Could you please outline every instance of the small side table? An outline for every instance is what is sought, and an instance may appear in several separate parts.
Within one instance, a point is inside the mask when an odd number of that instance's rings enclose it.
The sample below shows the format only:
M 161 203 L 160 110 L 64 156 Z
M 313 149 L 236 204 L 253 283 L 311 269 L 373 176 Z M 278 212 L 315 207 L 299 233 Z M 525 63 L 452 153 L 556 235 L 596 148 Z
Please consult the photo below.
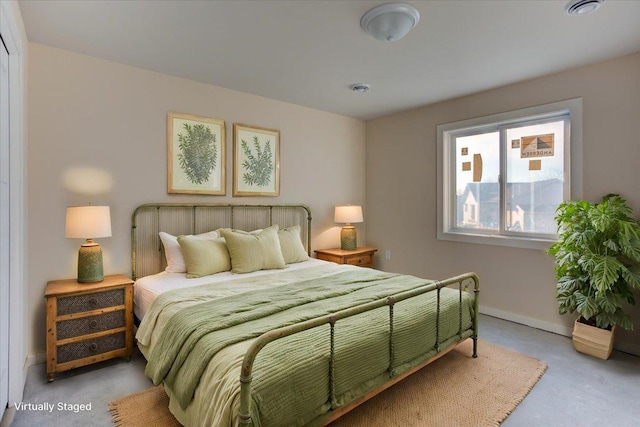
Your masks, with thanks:
M 103 282 L 86 284 L 78 283 L 76 279 L 49 281 L 45 290 L 46 306 L 46 348 L 48 381 L 52 382 L 56 373 L 117 357 L 124 357 L 129 361 L 133 350 L 133 281 L 122 275 L 105 276 Z
M 339 248 L 323 249 L 315 250 L 317 258 L 323 260 L 333 262 L 339 264 L 347 264 L 365 267 L 373 268 L 374 264 L 374 254 L 378 249 L 374 247 L 359 247 L 354 250 L 343 250 Z

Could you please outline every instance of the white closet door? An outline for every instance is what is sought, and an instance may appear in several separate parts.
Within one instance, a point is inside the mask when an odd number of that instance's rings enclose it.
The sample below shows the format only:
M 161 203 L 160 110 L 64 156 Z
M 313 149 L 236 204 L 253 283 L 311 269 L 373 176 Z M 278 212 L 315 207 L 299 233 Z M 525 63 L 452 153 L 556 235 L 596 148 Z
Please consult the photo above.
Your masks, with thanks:
M 8 53 L 0 37 L 0 418 L 2 418 L 8 402 L 8 368 L 9 338 L 9 215 L 10 210 L 9 203 L 9 90 Z

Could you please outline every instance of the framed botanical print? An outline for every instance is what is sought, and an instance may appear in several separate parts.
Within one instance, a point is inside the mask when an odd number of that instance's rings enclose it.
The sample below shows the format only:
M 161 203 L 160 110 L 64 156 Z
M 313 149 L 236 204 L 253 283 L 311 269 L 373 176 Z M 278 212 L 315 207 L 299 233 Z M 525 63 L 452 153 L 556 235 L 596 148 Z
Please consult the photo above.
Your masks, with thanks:
M 172 112 L 168 113 L 167 132 L 168 158 L 168 194 L 194 194 L 225 195 L 225 122 L 221 120 Z
M 233 196 L 279 196 L 280 173 L 279 154 L 280 132 L 276 130 L 234 123 L 233 128 L 233 162 Z

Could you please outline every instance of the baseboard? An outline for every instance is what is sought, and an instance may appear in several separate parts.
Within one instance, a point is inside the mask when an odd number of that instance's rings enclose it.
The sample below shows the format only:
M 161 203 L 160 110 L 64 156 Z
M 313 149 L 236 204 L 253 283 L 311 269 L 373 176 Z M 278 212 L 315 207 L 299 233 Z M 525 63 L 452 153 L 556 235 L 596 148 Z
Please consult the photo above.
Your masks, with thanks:
M 570 326 L 566 326 L 529 317 L 485 306 L 479 305 L 479 311 L 480 313 L 517 323 L 554 333 L 565 336 L 572 337 L 572 329 Z
M 15 407 L 14 403 L 22 401 L 24 390 L 29 368 L 33 365 L 44 363 L 46 362 L 46 353 L 40 353 L 35 355 L 30 355 L 26 357 L 23 365 L 22 384 L 21 391 L 12 397 L 11 397 L 4 415 L 0 421 L 0 427 L 6 427 L 10 426 L 15 415 Z
M 516 323 L 532 327 L 546 331 L 569 337 L 572 337 L 572 327 L 544 321 L 490 307 L 479 305 L 479 313 L 487 315 Z M 636 356 L 640 356 L 640 345 L 631 343 L 624 342 L 618 343 L 616 342 L 613 349 Z
M 46 361 L 46 353 L 37 353 L 39 354 L 31 355 L 27 356 L 24 367 L 25 373 L 29 368 L 30 366 L 38 364 L 45 363 Z
M 9 406 L 5 411 L 2 418 L 0 420 L 0 427 L 9 427 L 13 421 L 13 420 L 15 416 L 16 410 L 14 406 Z
M 626 353 L 637 356 L 640 356 L 640 345 L 626 342 L 618 343 L 614 340 L 614 349 Z

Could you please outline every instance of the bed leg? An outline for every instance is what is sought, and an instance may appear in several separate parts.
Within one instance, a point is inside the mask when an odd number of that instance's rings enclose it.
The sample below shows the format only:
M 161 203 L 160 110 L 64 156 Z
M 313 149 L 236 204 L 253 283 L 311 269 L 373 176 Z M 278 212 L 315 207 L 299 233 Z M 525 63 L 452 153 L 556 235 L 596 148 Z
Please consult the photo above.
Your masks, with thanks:
M 250 375 L 247 376 L 241 375 L 240 379 L 241 385 L 241 395 L 239 413 L 239 424 L 244 426 L 245 425 L 249 425 L 252 423 L 251 410 L 251 393 L 250 388 L 252 380 L 252 376 Z
M 474 282 L 474 295 L 473 326 L 473 330 L 474 332 L 472 337 L 473 339 L 473 352 L 472 357 L 477 359 L 478 326 L 479 306 L 479 278 L 474 274 L 472 275 Z

